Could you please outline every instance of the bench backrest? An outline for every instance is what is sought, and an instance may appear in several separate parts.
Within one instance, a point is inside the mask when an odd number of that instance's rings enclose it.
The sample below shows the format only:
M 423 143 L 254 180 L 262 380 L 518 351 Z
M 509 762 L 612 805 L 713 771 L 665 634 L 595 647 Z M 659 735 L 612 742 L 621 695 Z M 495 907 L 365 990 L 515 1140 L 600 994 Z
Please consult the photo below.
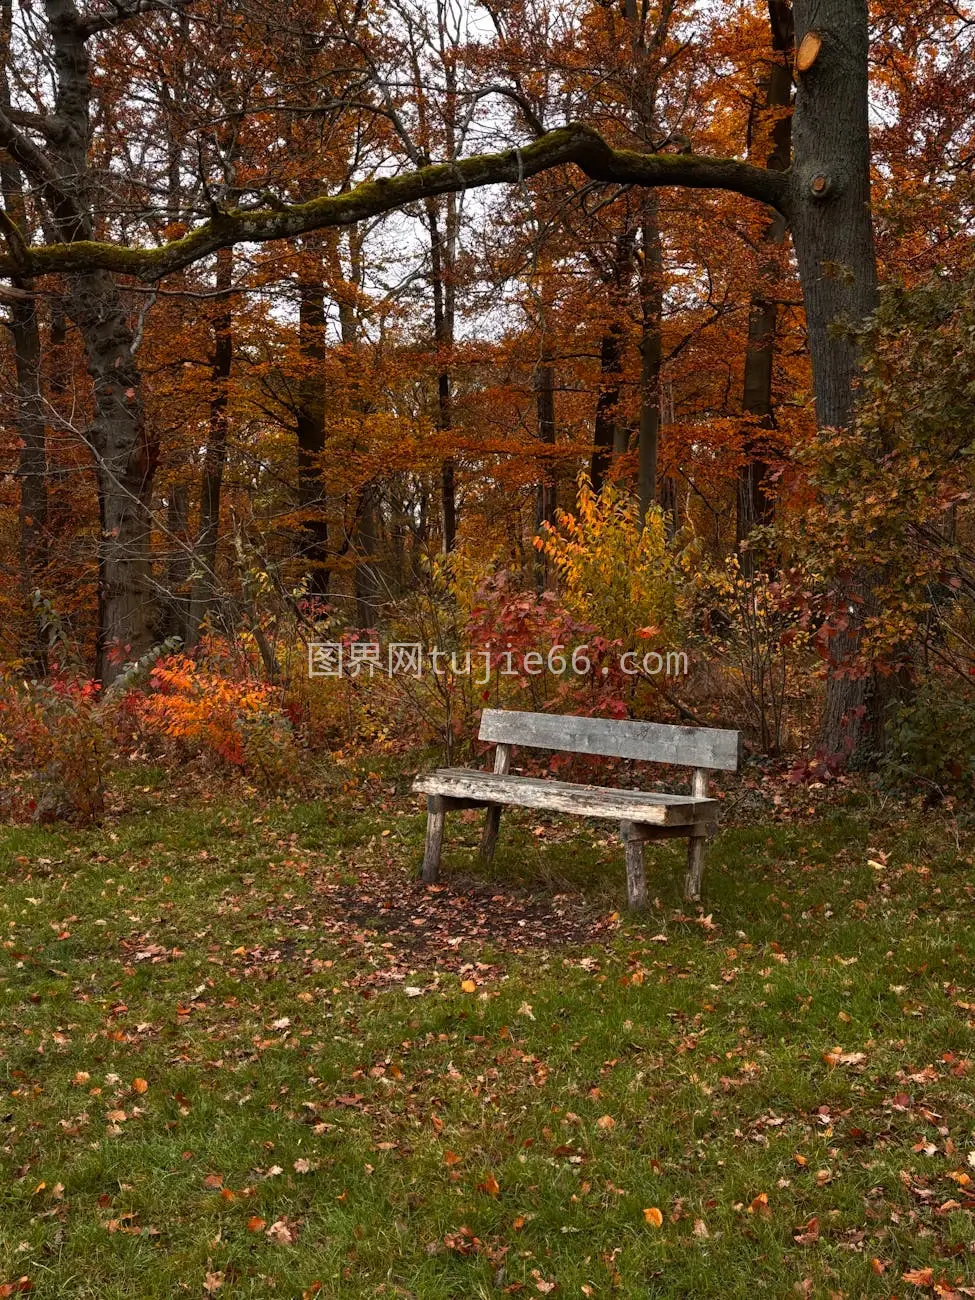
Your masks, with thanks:
M 482 712 L 479 739 L 506 745 L 535 747 L 549 750 L 687 766 L 699 769 L 736 770 L 739 764 L 740 738 L 738 731 L 667 725 L 649 722 L 486 709 Z

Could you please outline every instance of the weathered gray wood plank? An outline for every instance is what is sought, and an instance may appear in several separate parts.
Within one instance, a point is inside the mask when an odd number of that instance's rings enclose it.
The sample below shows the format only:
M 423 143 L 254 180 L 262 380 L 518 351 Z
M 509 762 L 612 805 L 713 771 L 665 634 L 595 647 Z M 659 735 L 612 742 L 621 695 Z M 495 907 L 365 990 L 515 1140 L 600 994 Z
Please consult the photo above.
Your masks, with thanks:
M 605 719 L 486 709 L 482 713 L 479 738 L 484 741 L 569 752 L 712 769 L 736 770 L 739 764 L 740 738 L 738 731 L 707 728 L 681 727 L 642 721 Z
M 489 803 L 568 813 L 576 815 L 665 826 L 680 826 L 713 821 L 717 814 L 718 801 L 663 793 L 603 788 L 457 768 L 439 770 L 416 779 L 413 791 L 434 796 L 480 800 Z

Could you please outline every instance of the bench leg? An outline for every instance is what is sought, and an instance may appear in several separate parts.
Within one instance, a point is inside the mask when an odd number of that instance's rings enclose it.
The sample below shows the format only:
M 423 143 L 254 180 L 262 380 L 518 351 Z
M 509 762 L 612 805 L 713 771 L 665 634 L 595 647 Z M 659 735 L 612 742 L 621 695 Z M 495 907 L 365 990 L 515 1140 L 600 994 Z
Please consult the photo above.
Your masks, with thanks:
M 684 888 L 684 897 L 686 901 L 695 902 L 700 899 L 704 862 L 705 837 L 692 835 L 689 839 L 688 848 L 688 862 Z
M 424 856 L 421 871 L 421 878 L 424 883 L 434 883 L 438 880 L 445 816 L 444 802 L 440 796 L 428 796 L 428 814 Z
M 483 862 L 489 862 L 493 858 L 499 831 L 501 812 L 501 806 L 495 805 L 487 808 L 480 846 L 480 857 Z
M 631 909 L 642 909 L 646 903 L 646 889 L 644 855 L 644 838 L 631 834 L 629 823 L 624 823 L 620 828 L 625 847 L 628 902 Z

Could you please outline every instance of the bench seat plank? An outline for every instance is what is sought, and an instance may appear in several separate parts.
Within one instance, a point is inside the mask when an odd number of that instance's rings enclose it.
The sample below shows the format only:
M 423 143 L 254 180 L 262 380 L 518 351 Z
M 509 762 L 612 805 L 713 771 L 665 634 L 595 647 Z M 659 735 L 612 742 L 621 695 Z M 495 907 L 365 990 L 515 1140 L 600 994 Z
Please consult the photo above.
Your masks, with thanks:
M 717 817 L 718 800 L 655 792 L 607 788 L 486 772 L 463 768 L 439 769 L 417 779 L 412 788 L 418 793 L 479 801 L 489 804 L 515 806 L 600 818 L 661 826 L 689 826 L 699 822 L 712 822 Z

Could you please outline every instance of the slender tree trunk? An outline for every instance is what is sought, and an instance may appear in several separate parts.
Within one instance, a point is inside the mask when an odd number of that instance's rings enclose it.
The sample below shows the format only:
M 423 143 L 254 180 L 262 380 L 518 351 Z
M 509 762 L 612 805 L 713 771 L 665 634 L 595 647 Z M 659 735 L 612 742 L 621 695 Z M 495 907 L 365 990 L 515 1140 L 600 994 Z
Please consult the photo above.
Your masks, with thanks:
M 205 616 L 213 606 L 218 591 L 217 568 L 220 531 L 220 511 L 229 427 L 229 387 L 233 358 L 233 325 L 230 293 L 233 277 L 233 259 L 231 250 L 222 250 L 217 259 L 215 287 L 222 305 L 213 322 L 214 337 L 211 364 L 211 390 L 209 426 L 201 480 L 198 536 L 196 550 L 196 566 L 199 574 L 194 581 L 190 615 L 190 639 L 196 641 Z
M 642 257 L 640 285 L 641 321 L 640 357 L 641 363 L 639 432 L 638 496 L 641 520 L 645 520 L 650 507 L 657 501 L 657 488 L 660 422 L 660 381 L 662 361 L 663 261 L 663 251 L 659 220 L 659 202 L 655 191 L 646 196 L 641 227 Z
M 611 465 L 616 445 L 616 430 L 620 393 L 620 378 L 622 369 L 623 339 L 622 327 L 618 321 L 611 323 L 602 336 L 600 347 L 600 385 L 597 399 L 594 423 L 594 448 L 591 461 L 590 476 L 594 490 L 598 492 L 602 488 Z
M 596 406 L 590 476 L 594 490 L 598 492 L 604 483 L 614 455 L 625 449 L 625 435 L 620 432 L 619 412 L 622 368 L 625 341 L 624 316 L 631 275 L 635 232 L 627 228 L 617 236 L 609 291 L 609 322 L 602 336 L 600 348 L 600 383 Z
M 536 507 L 535 528 L 536 534 L 540 533 L 544 524 L 554 523 L 557 506 L 557 480 L 553 455 L 556 443 L 555 376 L 553 360 L 546 347 L 534 374 L 533 383 L 535 394 L 538 437 L 542 447 L 539 481 L 536 490 Z M 544 590 L 551 582 L 547 557 L 537 552 L 536 581 L 540 590 Z
M 555 373 L 551 358 L 546 355 L 536 369 L 533 384 L 535 390 L 538 437 L 544 449 L 554 450 L 556 443 Z M 536 522 L 539 529 L 543 523 L 553 523 L 557 506 L 557 479 L 551 455 L 545 455 L 542 461 L 542 470 L 537 489 L 537 501 Z
M 356 612 L 356 624 L 359 629 L 368 629 L 377 627 L 382 590 L 382 583 L 377 561 L 380 541 L 377 514 L 377 490 L 374 484 L 368 484 L 362 489 L 359 500 L 355 528 L 356 563 L 354 577 L 354 588 Z
M 437 390 L 437 428 L 446 439 L 452 427 L 452 389 L 449 357 L 454 343 L 455 306 L 453 279 L 453 243 L 451 231 L 456 219 L 450 215 L 455 201 L 454 196 L 449 196 L 445 236 L 435 201 L 427 203 L 427 214 L 430 236 L 434 331 L 434 338 L 438 359 Z M 454 549 L 456 541 L 456 493 L 454 456 L 447 454 L 443 460 L 441 470 L 442 553 L 448 554 Z
M 18 470 L 20 485 L 20 554 L 22 575 L 28 596 L 38 583 L 47 558 L 47 519 L 48 515 L 46 425 L 41 375 L 42 354 L 36 298 L 11 303 L 9 326 L 13 342 L 17 387 L 17 428 L 21 443 Z
M 870 155 L 868 109 L 868 8 L 866 0 L 795 0 L 796 45 L 813 29 L 823 41 L 818 56 L 807 71 L 797 74 L 790 198 L 792 232 L 803 290 L 818 423 L 821 428 L 845 427 L 852 419 L 859 360 L 856 342 L 845 326 L 859 323 L 873 311 L 877 300 L 877 275 L 870 206 Z M 852 575 L 848 593 L 849 625 L 831 643 L 832 655 L 840 671 L 830 675 L 823 721 L 823 744 L 829 752 L 860 757 L 881 738 L 884 692 L 872 678 L 848 672 L 858 650 L 864 619 L 874 607 L 871 576 L 862 572 Z
M 773 427 L 772 382 L 778 309 L 773 292 L 782 266 L 774 254 L 760 270 L 760 281 L 753 292 L 750 307 L 743 385 L 743 413 L 754 418 L 760 429 Z M 746 437 L 738 480 L 736 538 L 742 573 L 751 578 L 754 571 L 753 553 L 742 545 L 755 527 L 772 522 L 774 500 L 767 489 L 768 467 L 764 442 L 759 432 Z M 792 8 L 778 0 L 770 0 L 769 8 L 774 60 L 770 68 L 765 91 L 765 109 L 778 111 L 789 107 L 792 95 L 791 52 L 795 41 Z M 791 115 L 777 118 L 772 131 L 772 148 L 765 165 L 780 172 L 788 169 L 791 158 Z M 763 232 L 763 241 L 770 251 L 783 247 L 788 223 L 781 214 L 772 213 Z
M 327 505 L 323 482 L 323 458 L 326 446 L 324 365 L 326 354 L 326 317 L 325 290 L 319 262 L 318 273 L 304 277 L 299 287 L 299 341 L 302 365 L 296 426 L 298 447 L 298 500 L 302 515 L 302 533 L 301 554 L 307 569 L 308 592 L 323 599 L 328 595 L 330 582 Z
M 189 524 L 189 492 L 185 483 L 177 482 L 171 485 L 167 502 L 167 528 L 169 555 L 167 566 L 167 587 L 166 596 L 168 605 L 167 636 L 176 636 L 186 642 L 189 632 L 190 606 L 190 593 L 187 589 L 192 569 Z

